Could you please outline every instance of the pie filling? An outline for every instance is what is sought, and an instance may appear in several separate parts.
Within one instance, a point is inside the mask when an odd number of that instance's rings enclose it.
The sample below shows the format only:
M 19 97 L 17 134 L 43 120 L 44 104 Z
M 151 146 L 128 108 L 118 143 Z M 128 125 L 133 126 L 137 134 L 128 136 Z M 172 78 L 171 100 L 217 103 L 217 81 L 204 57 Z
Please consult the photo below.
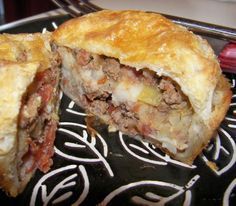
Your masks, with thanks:
M 140 70 L 134 68 L 120 63 L 117 59 L 90 53 L 82 49 L 72 49 L 65 47 L 56 48 L 63 58 L 63 73 L 62 86 L 66 91 L 70 91 L 68 95 L 74 98 L 77 103 L 91 113 L 99 117 L 111 127 L 121 131 L 126 134 L 133 136 L 140 136 L 158 144 L 163 148 L 166 148 L 169 153 L 175 154 L 178 152 L 184 152 L 188 146 L 189 137 L 189 133 L 196 131 L 196 121 L 198 121 L 198 117 L 193 111 L 188 99 L 181 90 L 178 84 L 168 77 L 163 76 L 159 76 L 148 68 Z
M 58 105 L 58 90 L 57 86 L 59 78 L 59 70 L 55 67 L 37 73 L 34 81 L 29 87 L 27 92 L 24 96 L 22 100 L 22 104 L 20 112 L 19 120 L 18 137 L 21 141 L 19 141 L 18 150 L 18 164 L 19 178 L 23 181 L 25 177 L 30 174 L 37 169 L 41 170 L 43 172 L 47 172 L 52 164 L 52 160 L 51 157 L 53 156 L 54 152 L 53 148 L 58 119 L 57 115 Z

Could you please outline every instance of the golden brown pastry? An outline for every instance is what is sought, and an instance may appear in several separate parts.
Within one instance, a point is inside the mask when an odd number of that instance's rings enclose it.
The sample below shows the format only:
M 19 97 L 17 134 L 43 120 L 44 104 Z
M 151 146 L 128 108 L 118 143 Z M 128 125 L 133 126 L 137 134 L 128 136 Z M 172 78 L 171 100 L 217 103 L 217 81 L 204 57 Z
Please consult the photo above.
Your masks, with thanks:
M 105 10 L 70 20 L 60 26 L 53 34 L 53 40 L 62 59 L 63 66 L 62 71 L 62 86 L 65 93 L 88 112 L 98 116 L 107 124 L 131 136 L 140 136 L 156 145 L 176 159 L 191 165 L 195 158 L 209 141 L 223 119 L 229 107 L 231 96 L 230 85 L 227 80 L 222 74 L 216 56 L 207 41 L 189 31 L 184 27 L 176 25 L 161 15 L 139 11 L 117 11 Z
M 4 34 L 0 35 L 0 128 L 0 187 L 8 194 L 14 197 L 21 193 L 37 168 L 43 172 L 47 172 L 52 164 L 53 146 L 58 119 L 57 113 L 58 109 L 59 97 L 58 85 L 59 81 L 59 60 L 57 55 L 51 51 L 50 42 L 51 36 L 49 32 L 46 34 L 20 34 L 16 35 Z

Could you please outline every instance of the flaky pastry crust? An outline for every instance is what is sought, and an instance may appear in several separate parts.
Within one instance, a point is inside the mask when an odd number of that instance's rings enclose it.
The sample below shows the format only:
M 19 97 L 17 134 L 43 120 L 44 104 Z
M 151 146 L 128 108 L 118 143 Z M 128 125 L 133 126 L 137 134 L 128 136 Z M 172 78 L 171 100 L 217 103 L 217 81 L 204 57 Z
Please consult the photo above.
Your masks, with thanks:
M 5 189 L 14 197 L 18 192 L 18 184 L 17 171 L 15 170 L 17 145 L 17 130 L 19 110 L 20 110 L 22 96 L 25 92 L 30 83 L 32 82 L 39 66 L 39 63 L 13 63 L 2 61 L 0 61 L 0 94 L 1 92 L 0 101 L 0 185 Z
M 44 69 L 50 68 L 51 64 L 51 62 L 52 54 L 50 45 L 51 33 L 48 32 L 44 34 L 39 33 L 29 34 L 28 33 L 22 34 L 1 34 L 0 37 L 0 59 L 3 60 L 17 62 L 40 62 L 40 66 L 39 71 L 46 70 Z

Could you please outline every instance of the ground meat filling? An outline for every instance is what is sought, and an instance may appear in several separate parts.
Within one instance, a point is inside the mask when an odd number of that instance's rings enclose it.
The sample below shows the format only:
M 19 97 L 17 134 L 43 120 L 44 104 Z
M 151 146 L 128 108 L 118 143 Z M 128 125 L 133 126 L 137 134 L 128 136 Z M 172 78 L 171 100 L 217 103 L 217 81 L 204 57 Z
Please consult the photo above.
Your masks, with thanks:
M 57 106 L 57 102 L 58 90 L 56 89 L 56 85 L 58 81 L 59 75 L 59 71 L 55 68 L 47 69 L 43 71 L 36 74 L 35 80 L 29 88 L 27 93 L 22 100 L 22 106 L 20 111 L 19 122 L 19 138 L 26 138 L 19 142 L 19 154 L 20 152 L 19 162 L 20 178 L 24 180 L 24 176 L 37 168 L 44 172 L 48 171 L 52 163 L 51 158 L 53 154 L 53 143 L 55 138 L 55 134 L 57 123 L 57 119 L 53 117 L 53 113 Z M 28 142 L 29 147 L 25 147 L 25 142 Z
M 69 58 L 63 58 L 72 60 L 69 62 L 64 62 L 64 67 L 70 67 L 75 73 L 77 85 L 70 85 L 72 93 L 76 93 L 78 87 L 83 89 L 79 92 L 80 100 L 80 104 L 90 112 L 102 118 L 111 125 L 115 125 L 116 128 L 128 134 L 133 135 L 141 134 L 147 137 L 160 136 L 165 137 L 170 135 L 177 137 L 177 144 L 175 141 L 175 147 L 179 150 L 184 150 L 186 145 L 187 128 L 190 128 L 192 111 L 187 97 L 182 92 L 180 88 L 174 81 L 167 77 L 160 77 L 148 69 L 143 69 L 138 71 L 134 68 L 122 64 L 116 59 L 89 53 L 82 49 L 76 49 L 72 50 L 62 46 L 58 50 L 60 54 Z M 183 132 L 181 128 L 186 128 Z
M 161 79 L 159 86 L 159 87 L 163 92 L 163 100 L 164 100 L 166 104 L 170 105 L 175 104 L 179 104 L 183 102 L 183 100 L 182 96 L 178 90 L 176 90 L 175 86 L 172 84 L 170 80 Z

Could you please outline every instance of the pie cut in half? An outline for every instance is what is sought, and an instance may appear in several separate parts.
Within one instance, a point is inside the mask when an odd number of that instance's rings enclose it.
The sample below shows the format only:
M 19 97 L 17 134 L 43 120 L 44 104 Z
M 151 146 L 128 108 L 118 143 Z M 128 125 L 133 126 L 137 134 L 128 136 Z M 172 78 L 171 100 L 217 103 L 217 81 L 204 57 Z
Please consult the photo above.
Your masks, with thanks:
M 52 35 L 54 50 L 58 52 L 62 60 L 62 79 L 61 84 L 63 91 L 87 112 L 98 117 L 112 129 L 116 129 L 132 137 L 140 137 L 154 144 L 175 159 L 191 165 L 196 157 L 202 150 L 213 136 L 228 110 L 231 98 L 230 84 L 222 73 L 216 56 L 207 41 L 189 31 L 185 28 L 175 24 L 161 15 L 139 11 L 120 11 L 104 10 L 73 19 L 61 25 Z

